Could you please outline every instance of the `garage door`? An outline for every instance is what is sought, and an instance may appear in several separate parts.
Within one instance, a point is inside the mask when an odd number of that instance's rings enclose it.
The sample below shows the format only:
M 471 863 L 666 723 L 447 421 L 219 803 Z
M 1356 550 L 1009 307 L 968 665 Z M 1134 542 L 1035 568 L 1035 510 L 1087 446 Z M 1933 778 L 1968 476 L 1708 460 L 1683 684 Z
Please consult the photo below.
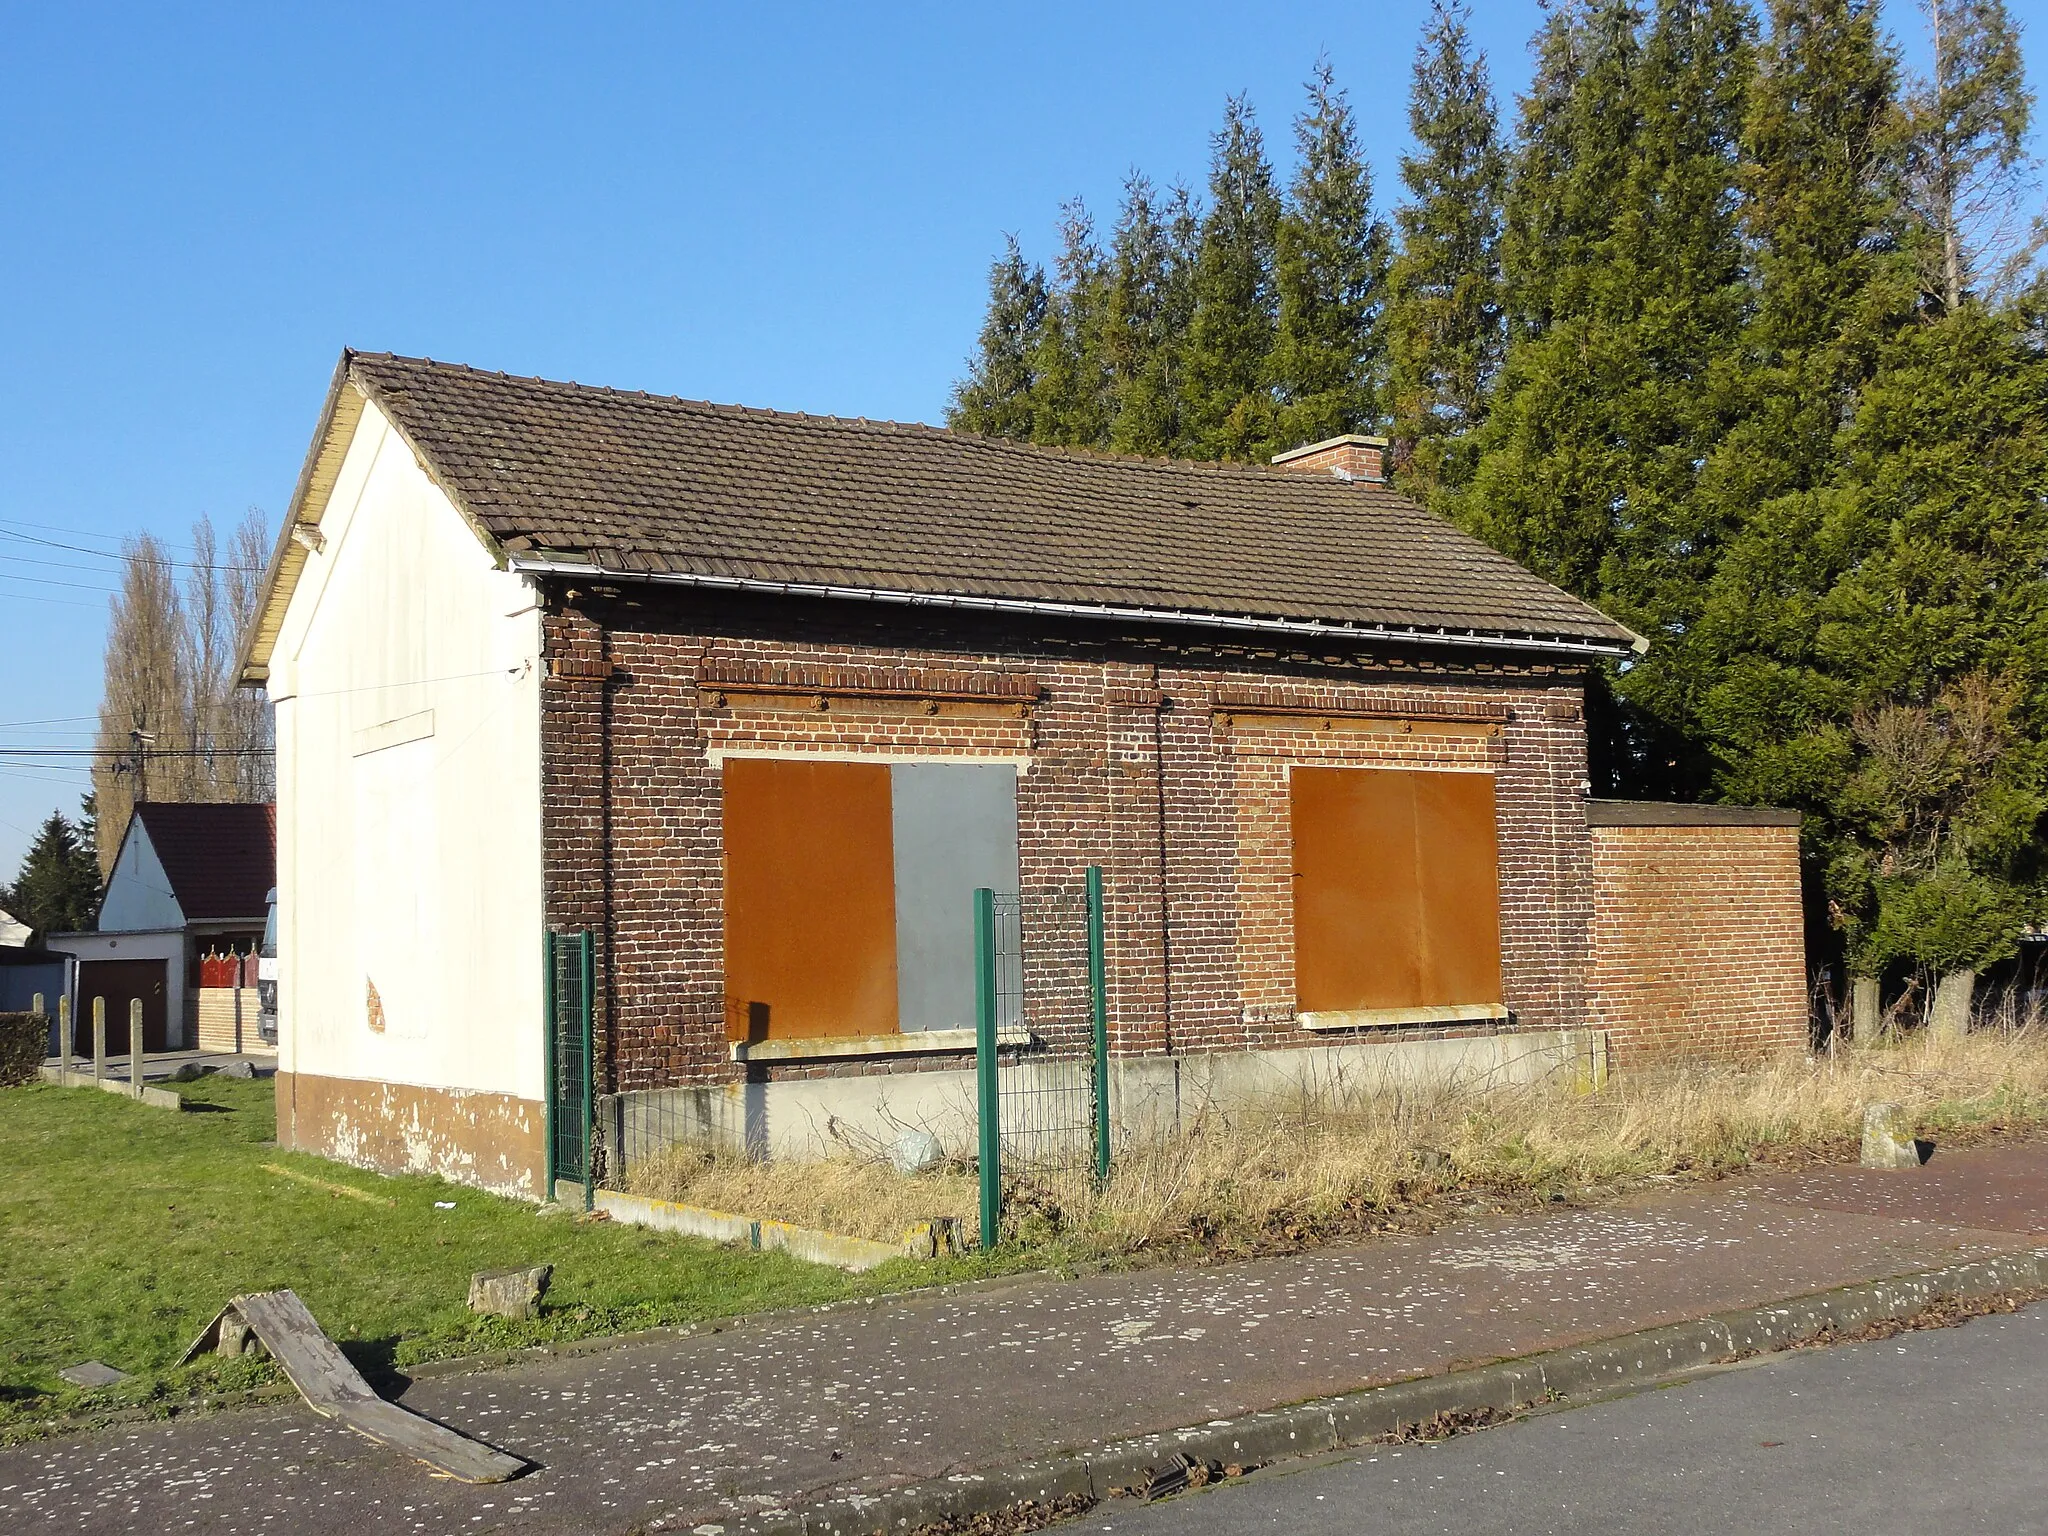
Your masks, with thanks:
M 93 999 L 104 998 L 108 1054 L 125 1055 L 128 1049 L 130 1004 L 132 999 L 141 999 L 146 1053 L 168 1050 L 166 965 L 164 960 L 90 960 L 79 963 L 79 1003 L 76 1047 L 81 1055 L 90 1054 Z

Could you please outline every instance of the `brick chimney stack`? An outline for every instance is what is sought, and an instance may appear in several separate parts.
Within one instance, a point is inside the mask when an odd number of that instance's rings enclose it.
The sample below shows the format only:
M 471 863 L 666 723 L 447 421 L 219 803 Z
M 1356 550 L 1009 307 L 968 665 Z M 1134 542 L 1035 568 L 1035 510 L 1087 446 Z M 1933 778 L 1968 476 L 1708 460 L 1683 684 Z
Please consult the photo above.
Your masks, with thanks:
M 1271 462 L 1274 466 L 1297 472 L 1334 476 L 1338 478 L 1378 484 L 1385 483 L 1388 440 L 1379 436 L 1344 435 L 1293 449 L 1273 456 Z

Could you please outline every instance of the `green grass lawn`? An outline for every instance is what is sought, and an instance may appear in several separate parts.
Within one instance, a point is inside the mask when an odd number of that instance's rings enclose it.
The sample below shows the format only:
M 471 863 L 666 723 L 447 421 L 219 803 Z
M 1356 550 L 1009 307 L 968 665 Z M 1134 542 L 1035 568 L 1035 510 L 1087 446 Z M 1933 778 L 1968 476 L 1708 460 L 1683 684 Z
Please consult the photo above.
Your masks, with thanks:
M 537 1216 L 534 1207 L 423 1176 L 384 1177 L 275 1148 L 271 1083 L 207 1078 L 182 1087 L 189 1110 L 173 1115 L 100 1092 L 37 1085 L 0 1091 L 0 1439 L 33 1433 L 60 1416 L 134 1404 L 163 1404 L 248 1389 L 279 1379 L 268 1363 L 208 1359 L 178 1370 L 172 1363 L 231 1294 L 289 1286 L 374 1382 L 428 1359 L 826 1301 L 981 1273 L 975 1260 L 916 1265 L 906 1260 L 857 1277 L 774 1253 L 752 1253 L 607 1222 Z M 474 1317 L 465 1306 L 472 1271 L 545 1262 L 555 1266 L 542 1317 L 526 1324 Z M 88 1396 L 59 1381 L 58 1369 L 93 1358 L 134 1374 L 134 1381 Z

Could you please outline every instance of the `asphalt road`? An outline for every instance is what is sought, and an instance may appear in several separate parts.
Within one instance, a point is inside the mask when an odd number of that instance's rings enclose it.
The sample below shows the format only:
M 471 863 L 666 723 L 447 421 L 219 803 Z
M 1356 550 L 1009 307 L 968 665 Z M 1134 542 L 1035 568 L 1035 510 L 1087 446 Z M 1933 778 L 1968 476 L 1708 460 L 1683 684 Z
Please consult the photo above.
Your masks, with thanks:
M 1375 1447 L 1266 1469 L 1248 1479 L 1145 1507 L 1111 1500 L 1061 1530 L 1179 1536 L 1274 1531 L 1334 1533 L 1643 1533 L 1647 1536 L 1795 1533 L 1799 1536 L 2048 1532 L 2048 1303 L 2024 1311 L 1869 1343 L 1793 1352 L 1661 1390 L 1554 1412 L 1435 1445 Z

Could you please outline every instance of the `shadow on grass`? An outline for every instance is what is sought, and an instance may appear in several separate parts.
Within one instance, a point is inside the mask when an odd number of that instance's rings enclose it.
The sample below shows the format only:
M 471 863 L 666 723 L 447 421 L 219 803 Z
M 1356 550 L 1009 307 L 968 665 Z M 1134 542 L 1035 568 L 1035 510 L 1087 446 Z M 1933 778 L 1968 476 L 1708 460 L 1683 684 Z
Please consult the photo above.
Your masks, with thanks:
M 187 1097 L 183 1105 L 181 1113 L 192 1114 L 232 1114 L 237 1112 L 233 1107 Z

